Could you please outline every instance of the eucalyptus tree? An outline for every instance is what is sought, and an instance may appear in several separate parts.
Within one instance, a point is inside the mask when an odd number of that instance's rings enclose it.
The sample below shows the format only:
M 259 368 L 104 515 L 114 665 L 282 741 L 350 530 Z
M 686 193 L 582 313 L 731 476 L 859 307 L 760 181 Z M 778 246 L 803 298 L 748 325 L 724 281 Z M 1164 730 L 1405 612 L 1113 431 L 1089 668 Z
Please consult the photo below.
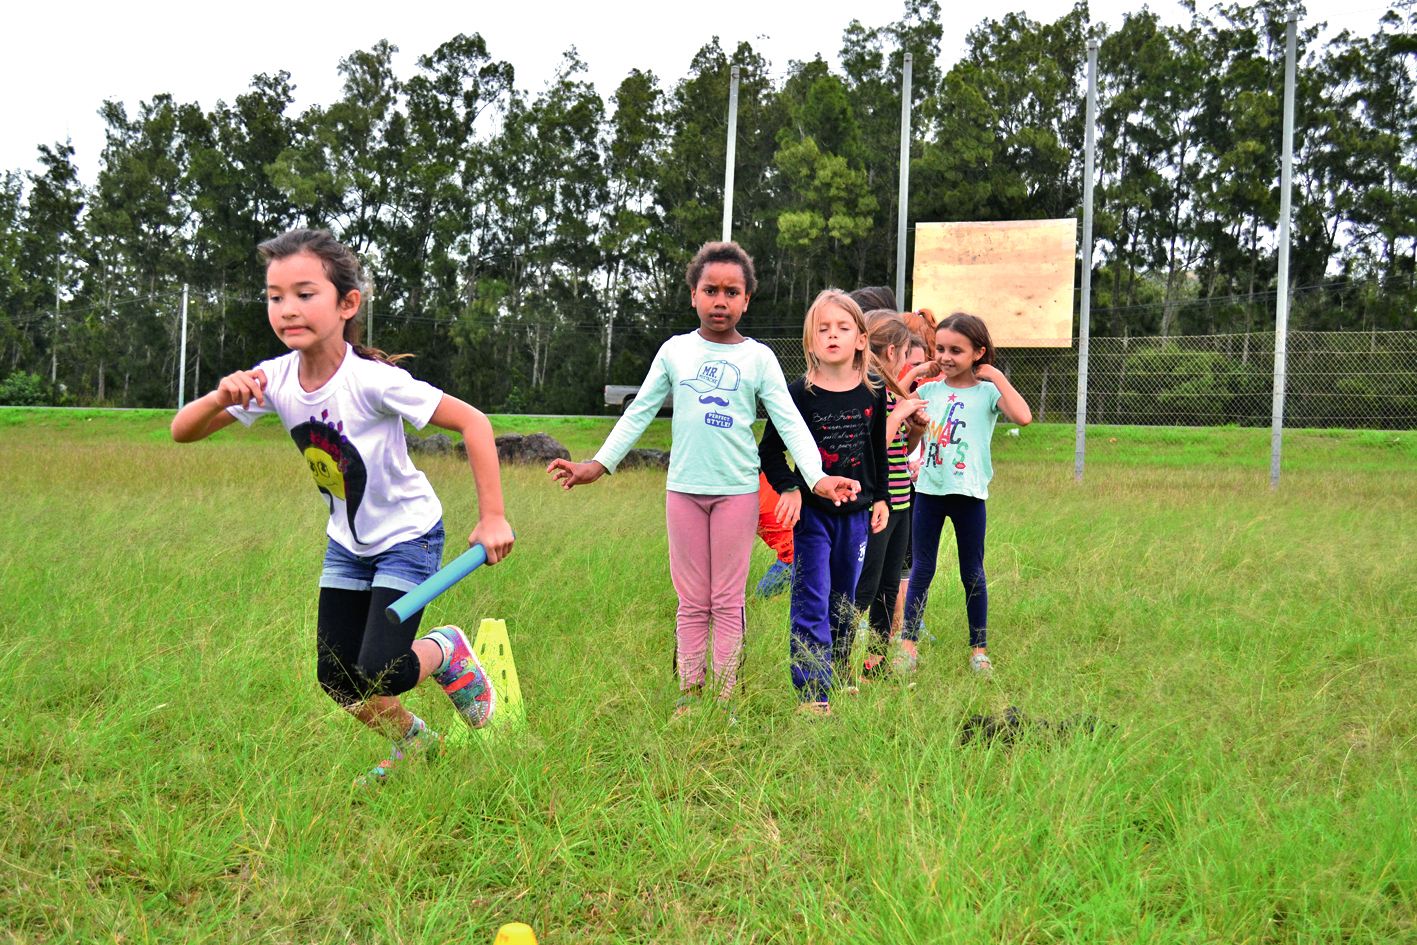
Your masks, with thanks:
M 982 22 L 968 34 L 966 55 L 947 72 L 938 99 L 922 109 L 928 137 L 921 160 L 922 188 L 933 189 L 934 200 L 922 199 L 921 212 L 937 220 L 995 220 L 1055 218 L 1075 214 L 1080 204 L 1083 131 L 1086 7 L 1081 3 L 1052 24 L 1038 23 L 1017 12 Z
M 655 189 L 666 156 L 666 97 L 653 73 L 633 69 L 615 90 L 606 151 L 607 204 L 601 234 L 604 328 L 603 376 L 609 380 L 614 372 L 639 373 L 652 349 L 643 336 L 660 299 L 672 298 L 677 287 L 666 284 L 669 258 L 672 254 L 664 230 L 664 211 L 655 199 Z M 617 366 L 617 331 L 620 352 L 629 351 L 629 362 Z
M 1257 5 L 1216 7 L 1216 19 L 1200 19 L 1200 49 L 1207 64 L 1198 125 L 1207 161 L 1198 179 L 1197 230 L 1206 247 L 1200 267 L 1201 296 L 1239 296 L 1237 304 L 1211 309 L 1221 315 L 1243 319 L 1235 326 L 1247 330 L 1264 325 L 1265 318 L 1255 318 L 1257 292 L 1269 288 L 1273 256 L 1268 241 L 1278 217 L 1278 188 L 1284 64 L 1285 10 L 1281 3 L 1265 0 Z M 1163 336 L 1177 327 L 1163 321 Z
M 773 193 L 770 180 L 777 127 L 781 121 L 769 63 L 747 43 L 740 43 L 730 57 L 715 38 L 696 52 L 686 76 L 675 86 L 667 108 L 668 142 L 655 197 L 664 214 L 665 252 L 658 281 L 666 293 L 655 301 L 670 325 L 691 325 L 683 274 L 688 261 L 703 242 L 720 239 L 727 137 L 727 108 L 732 65 L 740 68 L 732 237 L 760 262 L 771 258 L 775 241 Z M 753 304 L 754 320 L 770 315 L 772 272 L 760 271 L 759 301 Z
M 18 347 L 12 356 L 12 366 L 19 366 L 21 356 L 33 358 L 28 368 L 58 382 L 59 354 L 64 344 L 65 318 L 60 302 L 66 296 L 71 298 L 80 282 L 79 259 L 83 244 L 81 214 L 88 200 L 73 162 L 75 151 L 70 143 L 39 146 L 40 173 L 28 173 L 28 193 L 22 219 L 19 265 L 23 288 L 16 298 L 19 323 L 29 338 L 23 354 Z
M 106 101 L 101 111 L 107 125 L 106 140 L 86 222 L 90 265 L 89 301 L 123 321 L 112 342 L 116 370 L 122 373 L 123 401 L 147 405 L 170 404 L 177 393 L 178 313 L 180 285 L 192 277 L 191 239 L 196 226 L 196 181 L 192 173 L 194 156 L 210 138 L 210 124 L 204 112 L 195 104 L 181 103 L 165 92 L 139 104 L 137 114 L 131 118 L 121 103 Z
M 296 139 L 296 120 L 289 114 L 294 98 L 289 73 L 254 75 L 247 90 L 230 103 L 219 101 L 208 117 L 211 133 L 194 143 L 191 170 L 196 221 L 191 240 L 194 382 L 249 365 L 275 350 L 259 303 L 264 279 L 256 251 L 257 244 L 290 228 L 299 219 L 293 202 L 272 178 L 271 169 Z
M 25 282 L 21 258 L 25 232 L 23 178 L 18 172 L 10 171 L 0 177 L 0 379 L 17 370 L 25 353 L 29 348 L 29 335 L 25 330 L 26 315 L 22 313 L 25 294 Z
M 488 392 L 487 402 L 499 402 L 514 391 L 547 407 L 566 409 L 568 399 L 589 408 L 592 395 L 583 384 L 567 384 L 568 374 L 596 373 L 601 300 L 597 290 L 606 184 L 603 155 L 604 104 L 584 75 L 585 67 L 572 48 L 566 53 L 556 75 L 533 100 L 518 92 L 510 96 L 501 128 L 489 145 L 487 203 L 479 287 L 482 303 L 471 307 L 456 335 L 462 345 L 459 373 L 472 388 Z M 476 320 L 490 320 L 492 329 L 489 339 Z
M 403 117 L 399 109 L 402 86 L 391 63 L 397 47 L 382 39 L 369 50 L 356 51 L 341 61 L 338 68 L 344 80 L 341 98 L 327 107 L 312 106 L 297 120 L 295 141 L 279 155 L 271 171 L 272 179 L 308 225 L 328 227 L 357 252 L 364 253 L 373 245 L 389 207 L 399 165 Z
M 1192 224 L 1192 210 L 1201 164 L 1198 118 L 1202 105 L 1201 80 L 1204 70 L 1196 29 L 1163 25 L 1154 14 L 1146 11 L 1126 16 L 1120 29 L 1103 40 L 1099 53 L 1103 105 L 1099 114 L 1101 165 L 1104 177 L 1100 193 L 1102 231 L 1112 237 L 1110 299 L 1114 313 L 1108 326 L 1112 334 L 1121 334 L 1120 306 L 1134 306 L 1151 285 L 1160 285 L 1160 322 L 1127 325 L 1130 331 L 1147 332 L 1173 323 L 1183 301 L 1195 293 L 1186 276 L 1201 254 Z M 1153 273 L 1155 282 L 1140 277 Z
M 1417 297 L 1417 10 L 1408 8 L 1404 17 L 1394 9 L 1387 12 L 1374 35 L 1356 46 L 1361 53 L 1353 67 L 1359 70 L 1364 98 L 1357 104 L 1365 130 L 1363 152 L 1368 167 L 1377 177 L 1377 186 L 1368 188 L 1359 200 L 1354 213 L 1355 234 L 1363 267 L 1384 280 L 1385 294 L 1405 299 L 1383 314 L 1390 324 L 1414 324 L 1413 302 Z
M 487 176 L 487 146 L 482 130 L 511 92 L 514 76 L 511 65 L 491 58 L 482 36 L 459 34 L 418 59 L 418 72 L 404 84 L 404 111 L 396 124 L 399 145 L 391 175 L 389 210 L 378 229 L 378 304 L 393 317 L 385 321 L 384 335 L 394 334 L 402 348 L 418 352 L 417 371 L 441 378 L 449 376 L 452 349 L 442 342 L 448 326 L 468 304 L 473 287 L 467 278 L 468 260 L 482 240 L 473 220 L 476 203 Z
M 908 52 L 912 57 L 912 143 L 910 154 L 912 164 L 921 158 L 919 109 L 936 95 L 943 75 L 938 63 L 942 33 L 940 8 L 936 0 L 907 0 L 902 18 L 888 25 L 868 28 L 854 19 L 843 33 L 840 57 L 860 141 L 859 164 L 865 175 L 865 187 L 877 205 L 872 228 L 849 246 L 852 275 L 846 282 L 851 286 L 895 282 L 895 247 L 899 194 L 899 145 L 903 57 Z M 907 214 L 908 220 L 923 219 L 911 209 Z

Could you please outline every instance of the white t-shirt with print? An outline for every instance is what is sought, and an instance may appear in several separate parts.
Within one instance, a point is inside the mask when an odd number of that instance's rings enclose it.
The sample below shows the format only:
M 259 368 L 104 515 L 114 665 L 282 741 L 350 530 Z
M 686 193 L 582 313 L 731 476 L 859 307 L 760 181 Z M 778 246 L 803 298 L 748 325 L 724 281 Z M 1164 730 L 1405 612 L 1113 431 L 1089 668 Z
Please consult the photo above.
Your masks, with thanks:
M 347 344 L 344 359 L 331 379 L 315 391 L 303 391 L 298 379 L 299 353 L 292 352 L 256 365 L 266 375 L 265 406 L 228 407 L 228 412 L 248 427 L 260 416 L 274 411 L 306 459 L 319 492 L 327 499 L 330 513 L 326 534 L 352 553 L 367 557 L 381 553 L 399 543 L 421 537 L 442 518 L 442 506 L 424 474 L 414 467 L 407 454 L 403 424 L 406 420 L 419 430 L 426 425 L 443 397 L 442 392 L 398 367 L 358 356 Z

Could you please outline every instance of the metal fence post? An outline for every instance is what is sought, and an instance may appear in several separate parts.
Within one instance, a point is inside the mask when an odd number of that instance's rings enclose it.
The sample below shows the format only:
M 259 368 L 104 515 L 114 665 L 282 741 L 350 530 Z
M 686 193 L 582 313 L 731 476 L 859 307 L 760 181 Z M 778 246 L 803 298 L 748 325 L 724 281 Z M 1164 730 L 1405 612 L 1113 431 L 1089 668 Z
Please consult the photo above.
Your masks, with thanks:
M 1289 263 L 1295 81 L 1296 35 L 1297 12 L 1292 9 L 1286 14 L 1287 28 L 1281 176 L 1280 194 L 1281 200 L 1278 245 L 1279 252 L 1272 410 L 1270 482 L 1272 488 L 1277 488 L 1280 476 L 1287 355 L 1287 327 L 1289 303 Z
M 1083 209 L 1083 254 L 1081 270 L 1081 290 L 1079 310 L 1078 383 L 1076 414 L 1074 481 L 1082 481 L 1085 461 L 1090 325 L 1090 299 L 1093 246 L 1093 195 L 1096 97 L 1096 80 L 1098 41 L 1090 38 L 1087 45 L 1088 67 L 1088 82 L 1086 112 L 1086 137 Z
M 184 283 L 181 300 L 181 332 L 178 363 L 179 385 L 177 406 L 180 410 L 185 404 L 185 386 L 188 310 L 188 285 Z
M 732 213 L 734 186 L 734 174 L 736 155 L 736 136 L 740 73 L 740 66 L 732 65 L 730 73 L 730 84 L 724 196 L 724 204 L 722 224 L 722 240 L 726 242 L 731 239 Z
M 896 262 L 896 299 L 899 306 L 905 307 L 905 278 L 909 180 L 911 107 L 911 94 L 913 66 L 913 55 L 905 51 L 902 64 L 901 125 Z

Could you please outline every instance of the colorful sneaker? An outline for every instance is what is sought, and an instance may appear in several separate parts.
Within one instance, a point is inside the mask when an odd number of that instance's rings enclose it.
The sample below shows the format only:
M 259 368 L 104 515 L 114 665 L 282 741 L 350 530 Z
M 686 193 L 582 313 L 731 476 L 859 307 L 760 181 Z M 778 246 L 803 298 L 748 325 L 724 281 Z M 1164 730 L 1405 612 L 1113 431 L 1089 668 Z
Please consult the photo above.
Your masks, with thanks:
M 390 755 L 381 761 L 369 771 L 355 779 L 355 787 L 360 790 L 375 788 L 383 784 L 396 769 L 410 761 L 435 758 L 441 749 L 442 736 L 430 728 L 421 720 L 415 719 L 415 728 L 412 733 L 392 742 Z
M 778 560 L 773 563 L 756 586 L 755 593 L 758 597 L 766 598 L 774 596 L 786 590 L 790 587 L 793 577 L 793 566 Z
M 428 636 L 437 640 L 445 655 L 444 663 L 433 675 L 469 726 L 476 730 L 489 724 L 496 707 L 496 695 L 491 681 L 478 660 L 463 632 L 456 626 L 449 625 L 432 630 Z

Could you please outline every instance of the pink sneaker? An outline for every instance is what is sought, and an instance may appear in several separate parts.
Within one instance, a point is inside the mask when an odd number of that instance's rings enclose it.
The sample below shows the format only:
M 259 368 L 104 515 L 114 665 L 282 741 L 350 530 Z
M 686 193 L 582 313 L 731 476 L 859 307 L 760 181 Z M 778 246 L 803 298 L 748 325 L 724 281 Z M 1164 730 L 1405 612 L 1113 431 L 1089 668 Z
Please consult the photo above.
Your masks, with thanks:
M 464 633 L 456 626 L 449 625 L 432 630 L 427 636 L 437 639 L 446 657 L 444 663 L 435 673 L 435 678 L 469 726 L 475 729 L 484 727 L 490 722 L 496 706 L 496 695 L 491 681 L 478 660 Z

